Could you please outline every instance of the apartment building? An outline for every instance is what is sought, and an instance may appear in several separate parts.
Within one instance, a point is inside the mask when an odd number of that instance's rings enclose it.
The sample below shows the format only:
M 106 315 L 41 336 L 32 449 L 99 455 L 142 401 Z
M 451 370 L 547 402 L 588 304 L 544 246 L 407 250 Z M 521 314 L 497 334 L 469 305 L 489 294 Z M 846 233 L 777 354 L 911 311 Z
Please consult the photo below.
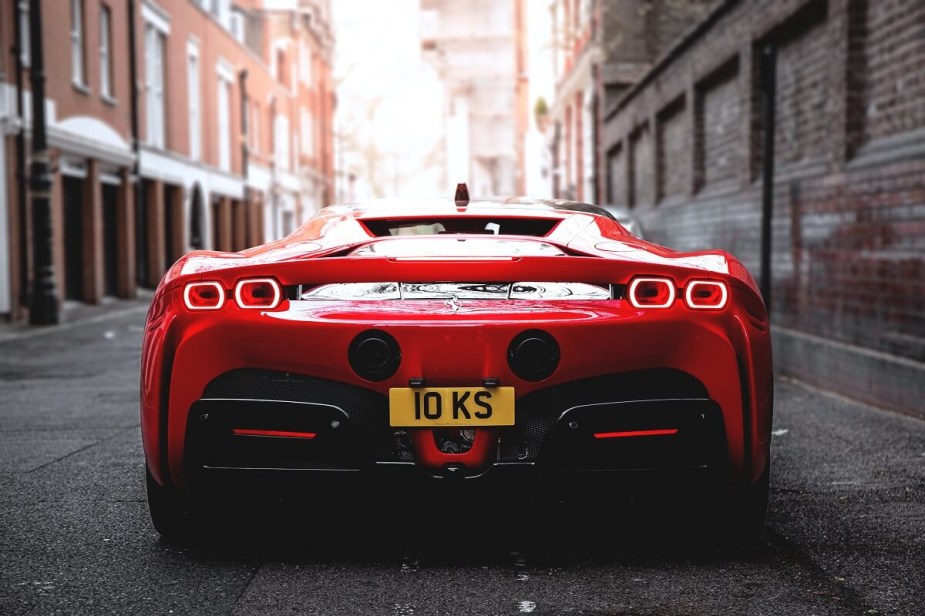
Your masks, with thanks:
M 679 38 L 683 33 L 705 15 L 715 0 L 552 0 L 549 7 L 552 14 L 554 79 L 556 84 L 555 99 L 549 114 L 549 136 L 553 159 L 552 188 L 555 197 L 597 202 L 613 202 L 613 197 L 608 193 L 601 135 L 602 118 L 617 102 Z
M 334 99 L 330 68 L 333 45 L 328 0 L 42 0 L 48 134 L 52 158 L 52 245 L 59 299 L 96 303 L 106 296 L 132 297 L 138 287 L 154 287 L 172 262 L 191 249 L 237 250 L 288 234 L 333 194 L 332 116 Z M 0 49 L 15 50 L 19 28 L 20 51 L 0 54 L 0 228 L 0 312 L 15 320 L 23 316 L 30 273 L 29 202 L 27 198 L 28 143 L 31 129 L 29 79 L 31 43 L 28 36 L 29 1 L 0 0 Z
M 445 98 L 445 186 L 451 191 L 458 182 L 467 181 L 472 195 L 503 195 L 524 194 L 526 181 L 524 150 L 529 118 L 526 37 L 525 0 L 469 0 L 462 2 L 450 0 L 421 0 L 422 22 L 421 43 L 423 57 L 434 66 L 444 84 Z

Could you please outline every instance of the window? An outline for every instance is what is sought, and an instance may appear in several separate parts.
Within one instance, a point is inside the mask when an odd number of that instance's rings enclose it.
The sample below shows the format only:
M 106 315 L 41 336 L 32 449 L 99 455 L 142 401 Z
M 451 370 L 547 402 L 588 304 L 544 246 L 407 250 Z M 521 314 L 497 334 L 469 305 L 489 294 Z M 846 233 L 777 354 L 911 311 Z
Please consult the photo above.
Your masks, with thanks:
M 276 75 L 278 83 L 285 85 L 287 84 L 286 77 L 286 52 L 281 48 L 276 51 Z
M 285 115 L 277 114 L 275 118 L 274 132 L 275 158 L 276 164 L 279 169 L 288 171 L 290 167 L 289 120 Z
M 243 44 L 245 41 L 245 26 L 244 15 L 237 11 L 231 11 L 229 21 L 230 26 L 229 28 L 232 35 L 238 42 Z
M 300 75 L 301 79 L 307 86 L 311 86 L 312 78 L 312 54 L 306 42 L 302 41 L 300 48 L 300 55 L 299 59 L 300 67 Z
M 202 131 L 201 124 L 200 99 L 200 74 L 199 51 L 198 46 L 191 42 L 188 46 L 187 62 L 188 78 L 187 90 L 188 96 L 189 142 L 189 155 L 194 160 L 199 160 L 201 156 L 201 135 Z
M 251 116 L 252 116 L 249 133 L 250 139 L 250 147 L 251 151 L 256 153 L 260 151 L 260 138 L 259 133 L 261 116 L 258 104 L 255 101 L 251 106 Z
M 103 96 L 111 99 L 113 95 L 111 45 L 111 13 L 109 8 L 105 5 L 101 5 L 100 10 L 100 31 L 99 35 L 100 45 L 100 66 L 101 92 Z
M 309 157 L 314 157 L 314 140 L 313 119 L 307 108 L 301 106 L 300 111 L 301 134 L 302 150 L 305 155 Z
M 22 64 L 26 67 L 30 66 L 31 60 L 31 49 L 29 23 L 29 4 L 27 0 L 19 0 L 21 44 L 20 56 Z
M 231 172 L 231 149 L 230 138 L 231 134 L 230 117 L 231 116 L 230 109 L 231 96 L 230 89 L 230 81 L 220 75 L 218 81 L 218 161 L 219 169 L 227 172 Z
M 72 82 L 82 86 L 86 86 L 86 78 L 84 60 L 84 49 L 83 4 L 83 0 L 71 0 L 71 46 L 72 68 Z
M 146 134 L 148 144 L 161 148 L 165 147 L 165 92 L 164 57 L 165 37 L 154 25 L 148 24 L 145 31 L 145 70 Z

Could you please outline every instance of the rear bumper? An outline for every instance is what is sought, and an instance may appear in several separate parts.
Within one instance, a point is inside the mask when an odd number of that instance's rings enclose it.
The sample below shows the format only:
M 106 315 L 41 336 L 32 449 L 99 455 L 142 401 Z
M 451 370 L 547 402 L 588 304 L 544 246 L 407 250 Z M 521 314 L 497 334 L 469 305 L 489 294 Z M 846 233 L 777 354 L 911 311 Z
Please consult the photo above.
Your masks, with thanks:
M 583 484 L 600 487 L 643 485 L 650 480 L 701 476 L 726 477 L 727 451 L 720 407 L 712 400 L 696 396 L 697 382 L 662 370 L 588 379 L 539 391 L 518 401 L 516 426 L 481 431 L 479 437 L 490 440 L 491 457 L 477 468 L 453 462 L 433 468 L 418 464 L 408 429 L 389 427 L 387 400 L 373 392 L 346 384 L 265 371 L 243 370 L 220 376 L 205 391 L 214 396 L 249 391 L 253 398 L 213 397 L 197 400 L 188 416 L 184 457 L 184 480 L 192 489 L 276 487 L 291 493 L 328 486 L 338 489 L 375 484 L 380 478 L 414 484 L 496 487 L 530 492 L 543 485 L 561 489 Z M 676 388 L 688 387 L 689 398 L 606 400 L 620 397 L 616 390 L 633 397 L 628 382 L 642 383 L 657 376 L 665 391 L 673 376 Z M 573 399 L 576 391 L 584 392 L 584 399 Z M 289 400 L 271 399 L 285 395 Z
M 588 398 L 574 388 L 576 383 L 644 370 L 681 372 L 702 386 L 695 398 L 710 401 L 721 417 L 723 465 L 732 479 L 740 481 L 759 476 L 764 467 L 770 408 L 763 408 L 765 379 L 754 372 L 769 362 L 754 359 L 751 346 L 766 334 L 752 332 L 736 312 L 692 317 L 688 312 L 674 309 L 641 313 L 617 302 L 598 302 L 591 306 L 574 301 L 567 309 L 524 311 L 505 319 L 474 315 L 452 322 L 389 322 L 389 315 L 372 315 L 358 322 L 357 313 L 288 311 L 256 315 L 232 310 L 218 318 L 172 311 L 148 327 L 142 378 L 142 430 L 149 469 L 159 482 L 183 487 L 188 471 L 187 429 L 198 403 L 208 397 L 238 398 L 242 395 L 207 393 L 212 382 L 240 370 L 260 370 L 309 375 L 335 384 L 364 383 L 358 389 L 385 401 L 389 387 L 407 387 L 409 378 L 424 377 L 432 385 L 469 386 L 491 376 L 516 389 L 518 409 L 528 399 L 542 409 L 548 430 L 563 411 L 581 404 L 628 401 L 624 398 Z M 541 329 L 555 338 L 561 349 L 561 363 L 554 375 L 540 383 L 524 382 L 511 372 L 504 353 L 511 340 L 525 329 Z M 373 327 L 388 331 L 402 347 L 401 366 L 393 377 L 378 383 L 366 383 L 354 373 L 347 360 L 347 350 L 356 335 Z M 505 446 L 508 442 L 527 443 L 527 457 L 539 462 L 536 434 L 527 433 L 507 440 L 501 435 L 500 456 L 485 462 L 520 461 L 522 452 Z M 372 462 L 414 461 L 385 458 L 377 453 L 394 434 L 363 430 L 365 449 L 373 449 Z M 372 414 L 387 427 L 387 406 Z M 684 400 L 670 391 L 663 397 Z M 632 387 L 632 381 L 624 381 L 619 388 Z M 287 401 L 287 397 L 271 396 L 271 400 Z

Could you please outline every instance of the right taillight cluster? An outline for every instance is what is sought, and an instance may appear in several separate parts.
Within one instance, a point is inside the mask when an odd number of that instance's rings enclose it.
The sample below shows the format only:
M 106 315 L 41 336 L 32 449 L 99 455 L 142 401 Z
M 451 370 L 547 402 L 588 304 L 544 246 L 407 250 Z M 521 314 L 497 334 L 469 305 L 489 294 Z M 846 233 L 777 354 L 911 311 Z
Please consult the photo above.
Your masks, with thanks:
M 669 308 L 674 304 L 677 294 L 677 290 L 673 280 L 659 277 L 638 277 L 631 281 L 628 288 L 627 297 L 633 307 L 643 309 L 662 309 Z M 724 282 L 712 280 L 691 280 L 685 288 L 683 295 L 685 304 L 688 308 L 696 310 L 719 310 L 724 308 L 728 302 L 728 287 Z

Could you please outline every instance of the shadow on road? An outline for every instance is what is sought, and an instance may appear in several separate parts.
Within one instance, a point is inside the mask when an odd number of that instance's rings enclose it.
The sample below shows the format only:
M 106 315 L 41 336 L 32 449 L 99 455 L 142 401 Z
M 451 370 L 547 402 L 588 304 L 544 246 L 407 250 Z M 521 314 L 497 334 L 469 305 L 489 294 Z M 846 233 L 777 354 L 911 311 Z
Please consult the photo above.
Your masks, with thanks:
M 413 554 L 415 560 L 433 566 L 488 566 L 510 561 L 512 553 L 522 555 L 534 565 L 565 567 L 589 563 L 716 563 L 767 558 L 770 549 L 765 541 L 741 544 L 732 543 L 702 507 L 667 499 L 646 502 L 618 501 L 510 508 L 493 501 L 460 502 L 418 499 L 395 502 L 366 502 L 353 498 L 332 502 L 276 502 L 259 506 L 225 503 L 211 506 L 193 536 L 181 541 L 161 540 L 161 545 L 187 547 L 191 552 L 229 558 L 323 563 L 352 562 L 375 562 L 401 554 Z

